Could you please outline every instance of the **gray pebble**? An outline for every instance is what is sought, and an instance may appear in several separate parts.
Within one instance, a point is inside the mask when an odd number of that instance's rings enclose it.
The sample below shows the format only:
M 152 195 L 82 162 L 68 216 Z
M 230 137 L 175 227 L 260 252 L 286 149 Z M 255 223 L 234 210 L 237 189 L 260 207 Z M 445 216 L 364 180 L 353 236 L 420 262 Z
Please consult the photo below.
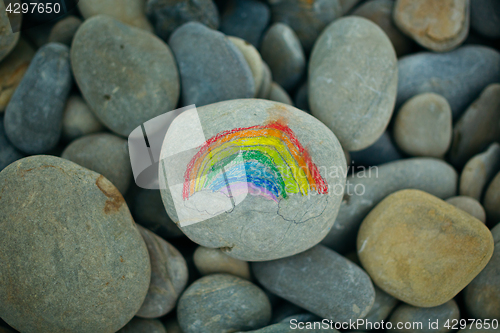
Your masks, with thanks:
M 235 36 L 243 39 L 249 42 L 255 47 L 259 47 L 262 36 L 270 21 L 270 10 L 267 4 L 256 0 L 230 0 L 221 18 L 220 31 L 227 35 Z
M 82 19 L 72 15 L 70 15 L 59 21 L 53 26 L 48 39 L 48 42 L 58 42 L 66 45 L 71 46 L 72 41 L 75 34 L 78 29 L 82 23 Z
M 264 99 L 268 99 L 270 94 L 272 81 L 272 74 L 270 69 L 268 65 L 264 62 L 263 63 L 263 68 L 262 66 L 263 71 L 262 80 L 259 91 L 258 92 L 256 97 L 259 98 Z
M 468 196 L 480 201 L 488 183 L 493 179 L 500 167 L 500 145 L 497 143 L 492 143 L 486 151 L 471 158 L 465 166 L 460 177 L 459 193 L 464 196 Z
M 496 175 L 488 186 L 485 194 L 483 203 L 485 208 L 489 224 L 494 226 L 500 222 L 500 172 L 496 174 Z
M 173 310 L 176 304 L 178 298 L 186 286 L 188 279 L 188 268 L 185 260 L 179 251 L 169 243 L 164 240 L 150 231 L 140 226 L 137 226 L 145 242 L 148 249 L 151 265 L 151 280 L 148 293 L 143 303 L 136 316 L 144 318 L 158 318 L 163 316 Z
M 463 112 L 489 83 L 500 82 L 500 54 L 496 50 L 483 46 L 465 46 L 451 52 L 440 54 L 425 52 L 409 55 L 400 59 L 398 63 L 399 73 L 396 108 L 399 108 L 402 104 L 415 95 L 427 92 L 433 92 L 443 96 L 450 104 L 454 120 L 458 119 Z
M 272 82 L 271 86 L 271 90 L 268 99 L 272 101 L 278 102 L 293 106 L 293 102 L 288 94 L 280 85 L 275 82 Z
M 384 164 L 376 168 L 363 170 L 352 176 L 347 177 L 346 184 L 346 193 L 336 220 L 328 235 L 322 240 L 323 244 L 341 253 L 345 253 L 355 247 L 357 232 L 362 221 L 372 209 L 387 196 L 402 189 L 418 189 L 443 199 L 451 197 L 456 195 L 457 181 L 457 173 L 450 165 L 440 160 L 429 158 L 412 158 Z
M 22 14 L 7 14 L 5 6 L 6 2 L 2 1 L 0 4 L 0 61 L 6 57 L 14 48 L 19 40 L 20 34 L 19 32 L 12 33 L 11 19 L 15 28 L 20 28 L 22 19 Z M 9 1 L 8 3 L 12 3 L 12 8 L 16 3 L 20 5 L 20 1 Z
M 294 99 L 296 107 L 304 111 L 310 113 L 309 109 L 308 90 L 308 86 L 306 81 L 305 83 L 300 86 L 295 95 L 295 99 Z
M 449 156 L 451 163 L 460 168 L 473 156 L 486 148 L 487 146 L 496 141 L 500 141 L 500 111 L 500 84 L 495 83 L 487 86 L 482 92 L 480 96 L 472 103 L 454 126 L 453 135 L 453 141 Z
M 212 29 L 217 29 L 219 26 L 219 14 L 215 3 L 211 0 L 147 0 L 146 5 L 146 14 L 152 22 L 156 34 L 161 38 L 166 41 L 170 38 L 171 34 L 179 27 L 188 22 L 194 21 L 199 22 Z
M 95 116 L 86 103 L 83 98 L 77 95 L 73 95 L 68 98 L 63 115 L 62 128 L 62 137 L 68 141 L 71 141 L 86 135 L 92 134 L 103 131 L 104 127 Z
M 136 227 L 123 198 L 116 188 L 103 176 L 63 159 L 50 156 L 37 155 L 19 160 L 0 172 L 0 182 L 2 186 L 0 202 L 0 222 L 2 238 L 0 254 L 4 268 L 0 277 L 0 316 L 13 327 L 22 332 L 115 332 L 126 324 L 139 309 L 147 293 L 150 279 L 150 263 L 146 246 Z
M 211 274 L 224 273 L 236 276 L 249 280 L 251 280 L 250 270 L 248 262 L 247 262 L 230 257 L 219 249 L 208 248 L 201 246 L 199 246 L 194 253 L 193 257 L 194 263 L 199 272 L 203 276 Z
M 374 286 L 375 292 L 375 300 L 373 306 L 369 312 L 365 317 L 365 325 L 361 325 L 357 326 L 357 330 L 373 331 L 373 323 L 380 322 L 387 319 L 389 315 L 400 301 L 386 293 L 382 290 L 376 286 Z M 368 322 L 372 323 L 371 327 Z
M 176 317 L 174 317 L 164 322 L 167 333 L 183 333 L 181 328 L 178 322 Z
M 133 318 L 129 323 L 121 329 L 118 333 L 168 333 L 161 321 L 149 319 Z
M 5 134 L 4 126 L 3 117 L 0 117 L 0 171 L 1 171 L 10 164 L 21 158 L 25 156 L 15 148 L 8 140 Z
M 304 74 L 306 63 L 304 52 L 297 36 L 293 30 L 288 25 L 281 23 L 274 23 L 264 35 L 260 51 L 263 59 L 270 67 L 274 81 L 275 81 L 286 90 L 291 90 L 296 86 Z
M 76 80 L 84 98 L 101 122 L 115 133 L 126 136 L 133 130 L 144 122 L 175 108 L 179 97 L 179 81 L 177 67 L 173 56 L 168 46 L 158 38 L 143 30 L 128 26 L 104 15 L 99 15 L 86 20 L 75 35 L 71 51 L 71 63 Z M 107 50 L 104 54 L 101 50 Z
M 361 1 L 359 0 L 339 0 L 342 10 L 342 15 L 344 15 L 350 11 L 353 8 Z
M 489 38 L 500 38 L 500 3 L 496 0 L 471 0 L 471 25 L 473 29 L 482 35 Z
M 100 134 L 94 134 L 82 137 L 69 144 L 63 152 L 61 157 L 71 161 L 91 170 L 101 174 L 117 187 L 121 194 L 125 194 L 132 178 L 132 171 L 127 146 L 127 141 L 117 136 L 105 132 Z
M 261 85 L 264 79 L 264 74 L 263 61 L 260 54 L 255 47 L 248 42 L 238 37 L 228 36 L 228 38 L 240 51 L 244 57 L 251 70 L 254 81 L 255 91 L 254 95 L 256 95 L 260 90 Z
M 481 204 L 477 200 L 467 196 L 457 196 L 448 199 L 445 201 L 456 207 L 468 213 L 482 222 L 486 224 L 486 214 L 484 209 Z
M 182 85 L 182 105 L 189 105 L 194 104 L 198 107 L 226 100 L 241 98 L 249 98 L 254 96 L 255 88 L 251 70 L 239 49 L 223 34 L 196 22 L 185 23 L 171 35 L 169 42 L 178 64 Z
M 325 29 L 316 43 L 309 64 L 309 102 L 312 114 L 328 126 L 337 136 L 343 147 L 350 151 L 357 151 L 366 148 L 375 142 L 385 130 L 393 113 L 397 84 L 397 62 L 394 48 L 385 33 L 375 23 L 360 17 L 352 16 L 337 20 Z M 370 62 L 366 61 L 369 56 Z
M 345 321 L 354 320 L 365 317 L 372 307 L 375 297 L 374 288 L 368 275 L 356 265 L 335 252 L 323 246 L 319 245 L 307 251 L 290 257 L 272 261 L 252 263 L 252 268 L 256 278 L 267 289 L 281 297 L 321 317 L 337 321 Z
M 6 133 L 9 139 L 16 148 L 28 154 L 39 154 L 49 151 L 57 145 L 60 137 L 64 106 L 72 85 L 72 79 L 68 47 L 58 43 L 50 43 L 38 50 L 22 80 L 11 99 L 6 109 L 4 118 Z
M 216 274 L 204 277 L 194 282 L 183 294 L 178 303 L 177 312 L 179 323 L 184 333 L 210 333 L 215 332 L 228 333 L 242 330 L 246 331 L 263 327 L 269 322 L 271 314 L 271 306 L 267 297 L 263 291 L 255 285 L 248 281 L 228 274 Z
M 390 135 L 386 130 L 382 135 L 377 141 L 370 146 L 362 150 L 354 152 L 350 152 L 351 158 L 354 164 L 359 165 L 374 166 L 391 162 L 402 159 L 403 157 L 398 150 L 392 140 Z

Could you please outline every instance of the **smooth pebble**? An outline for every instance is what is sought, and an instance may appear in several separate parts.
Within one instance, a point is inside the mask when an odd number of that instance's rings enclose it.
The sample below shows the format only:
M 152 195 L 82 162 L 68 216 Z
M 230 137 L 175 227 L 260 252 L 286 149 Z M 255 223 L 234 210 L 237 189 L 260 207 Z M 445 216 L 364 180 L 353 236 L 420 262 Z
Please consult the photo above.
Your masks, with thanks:
M 468 213 L 482 222 L 486 224 L 486 214 L 484 209 L 480 202 L 470 197 L 466 196 L 458 196 L 447 199 L 446 202 L 451 204 L 456 207 Z
M 251 280 L 250 270 L 248 262 L 247 262 L 230 257 L 219 249 L 208 248 L 201 246 L 199 246 L 194 253 L 193 259 L 196 267 L 202 276 L 211 274 L 224 273 L 236 276 L 249 280 Z

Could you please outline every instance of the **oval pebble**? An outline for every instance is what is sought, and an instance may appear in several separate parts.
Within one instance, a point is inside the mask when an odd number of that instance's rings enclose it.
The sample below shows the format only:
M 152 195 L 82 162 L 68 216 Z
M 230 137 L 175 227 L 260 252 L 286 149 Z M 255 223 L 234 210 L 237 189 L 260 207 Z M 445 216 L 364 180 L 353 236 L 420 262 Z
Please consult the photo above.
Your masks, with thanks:
M 387 197 L 372 210 L 364 220 L 359 230 L 357 242 L 358 256 L 363 266 L 378 287 L 398 299 L 416 307 L 432 307 L 441 305 L 449 301 L 472 281 L 487 264 L 493 252 L 493 239 L 489 230 L 477 219 L 432 195 L 419 190 L 401 190 Z
M 308 92 L 308 86 L 306 81 L 305 83 L 300 86 L 297 90 L 294 100 L 296 107 L 306 112 L 310 113 L 309 109 Z
M 268 64 L 271 70 L 273 78 L 276 82 L 286 90 L 291 90 L 298 84 L 304 73 L 306 65 L 305 55 L 299 40 L 296 34 L 288 25 L 281 23 L 274 23 L 265 34 L 263 38 L 260 50 L 262 55 L 262 59 Z
M 1 1 L 0 5 L 0 61 L 4 59 L 15 47 L 20 37 L 20 33 L 18 32 L 13 33 L 11 23 L 16 27 L 20 27 L 22 19 L 22 14 L 17 14 L 13 13 L 7 14 L 6 7 L 6 3 L 14 6 L 16 3 L 20 5 L 20 2 L 16 0 L 12 1 L 6 2 Z
M 397 191 L 410 188 L 422 190 L 443 199 L 455 196 L 457 187 L 457 173 L 450 165 L 440 160 L 429 158 L 412 158 L 384 164 L 374 169 L 365 169 L 354 175 L 347 177 L 346 184 L 346 191 L 336 220 L 328 235 L 322 240 L 323 244 L 341 253 L 345 253 L 355 248 L 356 238 L 359 226 L 368 213 L 387 196 Z
M 263 65 L 262 70 L 263 68 L 262 80 L 261 85 L 256 97 L 259 98 L 264 99 L 268 99 L 269 95 L 270 95 L 272 80 L 272 74 L 270 69 L 268 65 L 264 62 L 263 61 Z
M 214 274 L 202 278 L 194 282 L 182 295 L 179 301 L 177 309 L 178 321 L 184 333 L 201 333 L 246 331 L 263 327 L 269 322 L 271 315 L 271 306 L 267 297 L 263 291 L 251 282 L 228 274 Z
M 489 223 L 494 226 L 500 222 L 500 172 L 496 174 L 496 175 L 488 186 L 485 194 L 484 201 L 483 201 Z
M 471 3 L 470 15 L 471 25 L 474 30 L 478 32 L 482 35 L 489 38 L 500 38 L 500 3 L 495 0 L 472 0 Z
M 173 310 L 176 304 L 178 298 L 186 286 L 188 279 L 188 268 L 185 260 L 179 251 L 169 243 L 145 228 L 137 226 L 145 242 L 148 249 L 151 265 L 151 280 L 148 293 L 143 303 L 136 316 L 143 318 L 158 318 L 163 316 Z
M 86 135 L 92 134 L 103 131 L 104 127 L 95 116 L 83 98 L 77 95 L 73 95 L 68 98 L 63 115 L 62 128 L 62 137 L 68 141 L 71 141 Z
M 458 196 L 447 199 L 446 202 L 451 204 L 456 207 L 468 213 L 482 222 L 486 224 L 486 214 L 484 209 L 480 203 L 476 200 L 470 197 L 466 196 Z
M 149 319 L 133 318 L 129 323 L 121 329 L 118 333 L 167 333 L 165 327 L 161 321 Z
M 255 96 L 259 91 L 264 77 L 263 61 L 260 54 L 255 47 L 248 42 L 238 37 L 228 36 L 228 39 L 240 50 L 244 57 L 251 70 L 255 85 Z
M 7 107 L 4 120 L 6 133 L 9 139 L 16 148 L 28 154 L 39 154 L 49 151 L 57 145 L 61 134 L 61 125 L 63 116 L 64 106 L 73 83 L 70 65 L 69 50 L 67 46 L 57 43 L 50 43 L 39 49 L 32 60 L 30 65 L 18 87 L 14 93 Z
M 128 151 L 127 141 L 114 135 L 106 133 L 94 134 L 82 137 L 69 144 L 63 152 L 61 157 L 71 161 L 91 170 L 101 174 L 114 184 L 121 193 L 125 194 L 132 178 L 132 171 Z
M 161 193 L 167 212 L 174 222 L 179 223 L 182 231 L 193 241 L 200 245 L 211 248 L 222 248 L 229 256 L 246 261 L 271 260 L 288 256 L 307 250 L 320 242 L 334 222 L 343 195 L 346 167 L 344 153 L 335 135 L 315 118 L 300 110 L 281 103 L 255 99 L 246 99 L 222 102 L 198 108 L 196 113 L 186 112 L 177 117 L 164 141 L 160 159 L 165 161 L 164 169 L 172 174 Z M 175 178 L 174 170 L 181 175 L 196 174 L 199 165 L 206 163 L 205 147 L 219 151 L 222 143 L 226 142 L 230 145 L 247 136 L 249 141 L 238 148 L 245 156 L 228 169 L 233 171 L 246 158 L 252 160 L 253 153 L 260 162 L 251 167 L 257 172 L 243 175 L 246 179 L 234 198 L 234 203 L 228 200 L 223 188 L 214 192 L 212 196 L 206 196 L 204 190 L 221 183 L 209 182 L 202 184 L 195 180 L 197 187 L 191 187 L 185 177 Z M 263 163 L 277 170 L 278 181 L 258 164 Z M 189 143 L 190 150 L 171 158 L 166 157 L 186 147 L 185 142 Z M 298 172 L 304 170 L 314 170 L 314 179 Z M 186 127 L 195 122 L 202 126 L 186 132 Z M 278 149 L 288 164 L 272 153 L 273 149 Z M 221 156 L 210 159 L 210 163 L 221 163 Z M 209 175 L 214 176 L 220 172 L 216 170 Z M 262 179 L 271 179 L 266 183 L 261 183 Z M 229 156 L 238 156 L 229 150 Z M 267 159 L 263 152 L 271 154 Z M 260 144 L 255 148 L 253 142 Z
M 394 133 L 395 141 L 400 149 L 411 156 L 415 156 L 434 157 L 439 158 L 444 156 L 450 146 L 452 138 L 452 114 L 450 106 L 444 97 L 433 93 L 424 93 L 413 97 L 404 104 L 396 115 L 394 125 Z
M 197 107 L 226 100 L 253 97 L 255 93 L 255 86 L 251 70 L 242 53 L 225 35 L 196 22 L 191 22 L 183 25 L 170 36 L 169 44 L 173 51 L 178 64 L 182 85 L 182 105 L 188 105 L 195 104 Z
M 0 182 L 2 186 L 0 202 L 0 229 L 3 236 L 0 245 L 0 256 L 3 269 L 0 279 L 0 315 L 9 325 L 22 332 L 115 332 L 126 324 L 139 309 L 146 295 L 150 279 L 150 263 L 146 246 L 136 227 L 123 198 L 116 188 L 103 176 L 61 158 L 40 155 L 21 159 L 0 172 Z
M 399 302 L 397 299 L 386 293 L 382 290 L 376 286 L 374 286 L 375 292 L 375 300 L 373 306 L 364 319 L 365 320 L 364 325 L 356 326 L 357 330 L 361 330 L 372 331 L 374 323 L 378 323 L 382 321 L 387 319 Z
M 374 166 L 391 162 L 402 159 L 403 157 L 394 144 L 390 134 L 386 130 L 382 135 L 377 141 L 368 147 L 360 151 L 350 152 L 353 163 L 357 165 Z
M 0 116 L 0 172 L 6 167 L 12 163 L 24 157 L 24 155 L 15 148 L 8 140 L 5 134 L 4 126 L 3 117 Z
M 286 104 L 292 106 L 293 106 L 293 102 L 288 94 L 280 85 L 275 82 L 272 82 L 269 96 L 269 100 Z
M 230 257 L 224 253 L 219 249 L 215 249 L 199 246 L 194 253 L 193 259 L 196 267 L 202 276 L 211 274 L 224 273 L 229 274 L 249 280 L 251 280 L 250 270 L 248 262 L 247 262 Z
M 74 36 L 76 32 L 82 23 L 82 19 L 72 15 L 70 15 L 57 22 L 52 28 L 50 34 L 48 38 L 48 42 L 56 42 L 64 44 L 70 47 Z
M 326 28 L 316 42 L 309 62 L 309 101 L 312 114 L 328 126 L 338 137 L 343 147 L 350 151 L 356 151 L 364 149 L 374 143 L 384 133 L 392 114 L 396 97 L 397 79 L 397 63 L 394 49 L 390 41 L 383 31 L 374 23 L 364 18 L 353 16 L 337 20 Z M 365 61 L 366 57 L 370 57 L 370 62 Z
M 307 251 L 290 257 L 277 260 L 264 262 L 257 262 L 252 264 L 252 269 L 258 281 L 267 289 L 281 297 L 323 318 L 341 322 L 363 318 L 371 310 L 375 297 L 375 291 L 370 279 L 366 273 L 356 265 L 335 252 L 321 245 L 319 245 Z
M 179 79 L 176 63 L 168 46 L 158 38 L 143 30 L 128 26 L 103 14 L 86 20 L 75 35 L 71 50 L 71 58 L 72 68 L 78 85 L 85 99 L 95 114 L 104 125 L 119 135 L 126 136 L 133 130 L 144 122 L 175 108 L 179 97 Z M 98 51 L 106 50 L 105 54 Z

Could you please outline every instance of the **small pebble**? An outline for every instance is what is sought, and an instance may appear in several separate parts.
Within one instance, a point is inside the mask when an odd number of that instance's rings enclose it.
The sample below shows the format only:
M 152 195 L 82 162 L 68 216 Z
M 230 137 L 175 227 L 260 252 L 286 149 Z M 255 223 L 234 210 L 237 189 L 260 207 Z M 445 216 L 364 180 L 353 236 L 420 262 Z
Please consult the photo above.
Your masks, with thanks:
M 476 200 L 470 197 L 466 196 L 458 196 L 447 199 L 446 202 L 449 203 L 476 218 L 482 222 L 486 224 L 486 214 L 484 209 L 480 203 Z
M 176 317 L 174 317 L 164 322 L 167 333 L 183 333 L 181 328 L 178 322 Z
M 82 137 L 69 144 L 63 152 L 61 157 L 71 161 L 100 174 L 107 178 L 122 194 L 125 194 L 132 178 L 132 171 L 129 158 L 126 140 L 114 135 L 105 133 L 95 134 Z
M 103 131 L 104 127 L 95 116 L 83 98 L 77 95 L 73 95 L 68 98 L 63 115 L 62 128 L 62 135 L 65 140 L 72 141 L 83 136 Z
M 371 309 L 365 317 L 365 323 L 369 322 L 374 323 L 378 322 L 385 321 L 399 302 L 399 301 L 376 286 L 374 286 L 375 292 L 375 301 Z M 365 324 L 366 325 L 356 327 L 359 330 L 364 330 L 369 331 L 373 330 L 373 326 L 370 327 L 369 324 Z
M 450 106 L 446 99 L 439 95 L 432 93 L 425 93 L 414 96 L 403 105 L 395 117 L 394 128 L 394 133 L 395 141 L 399 148 L 409 155 L 414 156 L 433 157 L 440 158 L 444 156 L 450 146 L 452 138 L 452 114 Z
M 268 99 L 271 91 L 272 78 L 272 74 L 270 69 L 268 65 L 264 62 L 263 61 L 263 65 L 262 70 L 263 68 L 262 80 L 259 91 L 258 92 L 256 97 L 262 99 Z
M 485 194 L 483 203 L 485 208 L 488 220 L 491 225 L 494 226 L 500 222 L 500 172 L 496 174 L 496 175 L 491 182 L 488 187 Z
M 489 230 L 477 219 L 432 195 L 419 190 L 402 190 L 388 196 L 372 210 L 364 220 L 359 230 L 357 242 L 358 256 L 363 266 L 378 287 L 398 299 L 416 307 L 432 307 L 441 305 L 449 301 L 478 275 L 488 262 L 493 252 L 493 239 Z
M 2 1 L 0 4 L 0 61 L 4 59 L 15 47 L 20 37 L 20 33 L 18 32 L 13 33 L 10 19 L 16 27 L 20 27 L 22 19 L 22 14 L 7 14 L 6 8 L 5 6 L 6 2 Z M 14 0 L 12 3 L 15 4 Z
M 481 200 L 486 187 L 496 174 L 500 167 L 500 144 L 494 142 L 486 151 L 473 157 L 473 158 L 468 161 L 464 168 L 460 177 L 459 193 L 462 195 L 471 197 L 479 201 Z
M 500 38 L 500 3 L 496 0 L 471 0 L 471 9 L 470 15 L 471 25 L 473 29 L 482 35 L 489 38 Z
M 357 151 L 366 148 L 375 142 L 384 132 L 392 115 L 396 96 L 397 80 L 397 61 L 393 46 L 384 32 L 375 23 L 360 17 L 352 16 L 337 20 L 326 28 L 318 39 L 312 52 L 309 67 L 309 101 L 312 114 L 328 126 L 336 135 L 344 148 L 350 151 Z M 370 57 L 370 61 L 365 61 L 366 57 Z
M 288 94 L 280 85 L 275 82 L 272 82 L 271 86 L 271 90 L 269 96 L 269 100 L 286 104 L 293 106 L 293 102 Z
M 344 15 L 350 11 L 353 8 L 361 1 L 359 0 L 339 0 L 342 10 L 342 15 Z
M 251 70 L 254 81 L 255 87 L 255 91 L 254 95 L 256 95 L 260 90 L 261 85 L 264 79 L 264 74 L 263 61 L 260 54 L 255 47 L 246 41 L 240 38 L 236 37 L 228 36 L 228 39 L 240 50 L 244 57 Z
M 248 262 L 242 261 L 228 256 L 219 249 L 208 248 L 199 246 L 194 253 L 194 264 L 202 276 L 220 273 L 226 273 L 249 280 L 251 280 L 250 270 Z
M 308 86 L 306 81 L 305 83 L 300 86 L 297 90 L 296 94 L 295 95 L 295 99 L 294 99 L 296 107 L 304 111 L 310 113 L 309 109 L 308 92 Z
M 71 46 L 72 41 L 75 34 L 78 29 L 82 23 L 82 19 L 72 15 L 70 15 L 59 21 L 53 26 L 48 39 L 48 42 L 58 42 L 66 45 Z
M 288 91 L 294 88 L 303 76 L 305 71 L 306 65 L 305 55 L 299 40 L 295 33 L 288 25 L 281 23 L 274 23 L 265 34 L 263 38 L 260 50 L 264 61 L 268 64 L 271 70 L 273 79 L 275 81 L 286 90 Z
M 179 323 L 184 333 L 203 333 L 224 332 L 247 331 L 263 327 L 269 322 L 271 315 L 271 306 L 267 297 L 261 289 L 249 281 L 227 274 L 217 274 L 204 277 L 196 281 L 182 294 L 177 307 L 177 314 Z
M 145 319 L 137 318 L 133 318 L 128 324 L 121 329 L 118 333 L 167 333 L 165 327 L 160 320 Z
M 382 135 L 377 141 L 368 147 L 360 151 L 350 152 L 351 157 L 355 165 L 374 166 L 391 162 L 402 159 L 403 157 L 398 150 L 392 140 L 390 135 L 386 130 Z
M 16 148 L 28 154 L 41 154 L 54 148 L 58 143 L 61 133 L 61 126 L 65 104 L 73 82 L 71 72 L 68 46 L 57 43 L 50 43 L 38 50 L 18 87 L 14 93 L 7 107 L 4 120 L 6 133 L 9 139 Z
M 4 126 L 3 117 L 0 116 L 0 172 L 6 167 L 12 163 L 24 157 L 24 155 L 15 148 L 8 140 L 5 134 Z

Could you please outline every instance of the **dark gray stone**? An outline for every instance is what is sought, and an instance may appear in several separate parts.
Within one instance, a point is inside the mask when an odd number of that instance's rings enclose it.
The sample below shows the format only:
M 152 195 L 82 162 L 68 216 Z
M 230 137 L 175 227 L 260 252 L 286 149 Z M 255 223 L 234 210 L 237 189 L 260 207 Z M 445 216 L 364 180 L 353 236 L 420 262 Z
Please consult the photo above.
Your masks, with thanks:
M 306 112 L 310 113 L 309 108 L 308 93 L 308 89 L 307 82 L 300 86 L 295 95 L 295 103 L 296 107 Z
M 256 0 L 230 0 L 227 5 L 225 10 L 221 18 L 220 31 L 229 36 L 235 36 L 243 39 L 255 46 L 257 48 L 259 47 L 262 36 L 270 21 L 270 10 L 267 4 Z
M 99 15 L 86 20 L 78 30 L 74 38 L 71 50 L 71 63 L 76 80 L 84 98 L 101 122 L 115 133 L 125 136 L 146 121 L 173 109 L 177 106 L 180 91 L 178 72 L 175 60 L 168 46 L 161 40 L 149 32 L 126 25 L 108 16 Z
M 382 135 L 376 142 L 367 148 L 360 151 L 350 152 L 351 159 L 355 165 L 374 166 L 391 162 L 404 158 L 399 152 L 393 142 L 390 135 L 386 130 Z
M 492 226 L 494 226 L 500 222 L 500 172 L 496 174 L 496 175 L 488 186 L 485 194 L 483 203 L 488 219 L 488 223 Z
M 169 42 L 178 64 L 182 85 L 182 105 L 189 105 L 194 104 L 198 107 L 226 100 L 253 97 L 255 92 L 255 85 L 250 68 L 239 49 L 223 34 L 196 22 L 185 23 L 171 35 Z
M 219 28 L 219 14 L 215 3 L 211 0 L 148 0 L 146 4 L 146 14 L 152 23 L 156 33 L 159 37 L 166 41 L 170 38 L 171 34 L 179 27 L 188 22 L 194 21 L 199 22 L 210 28 L 215 29 Z
M 357 326 L 357 330 L 363 330 L 370 331 L 374 330 L 373 326 L 369 326 L 368 322 L 372 323 L 380 322 L 386 319 L 399 302 L 397 299 L 386 293 L 382 290 L 376 286 L 374 286 L 375 292 L 375 300 L 373 306 L 364 319 L 365 319 L 365 325 L 361 325 Z
M 0 117 L 0 171 L 1 171 L 10 164 L 25 156 L 15 148 L 8 140 L 5 134 L 4 126 L 3 117 Z
M 440 54 L 425 52 L 409 55 L 400 59 L 398 63 L 399 75 L 396 107 L 399 108 L 402 104 L 415 95 L 427 92 L 433 92 L 443 96 L 450 104 L 454 120 L 458 119 L 465 110 L 487 85 L 500 81 L 500 56 L 499 52 L 488 47 L 471 45 L 462 47 L 451 52 Z
M 271 315 L 271 306 L 267 297 L 263 291 L 251 282 L 228 274 L 214 274 L 202 278 L 196 281 L 184 292 L 179 301 L 177 309 L 178 321 L 184 333 L 202 333 L 246 331 L 263 327 L 269 322 Z
M 57 145 L 61 134 L 61 125 L 65 103 L 72 85 L 72 79 L 68 47 L 58 43 L 50 43 L 38 50 L 22 80 L 11 99 L 4 114 L 5 130 L 9 139 L 16 148 L 28 154 L 39 154 L 49 151 Z
M 321 245 L 319 245 L 307 251 L 290 257 L 272 261 L 252 263 L 252 268 L 256 278 L 265 288 L 285 299 L 321 317 L 337 321 L 345 321 L 354 320 L 365 317 L 372 307 L 375 297 L 375 292 L 369 276 L 359 267 L 335 252 Z
M 163 325 L 161 321 L 157 320 L 145 319 L 137 318 L 133 318 L 128 324 L 121 329 L 118 333 L 167 333 L 167 331 Z
M 20 160 L 6 168 L 0 174 L 1 193 L 0 204 L 0 231 L 2 235 L 0 246 L 0 261 L 3 268 L 0 278 L 0 315 L 9 325 L 22 332 L 115 332 L 126 324 L 139 309 L 147 293 L 150 280 L 150 263 L 146 246 L 119 191 L 103 176 L 63 159 L 51 156 L 38 155 Z
M 500 38 L 500 2 L 496 0 L 471 0 L 471 25 L 474 30 L 486 37 L 491 38 Z

